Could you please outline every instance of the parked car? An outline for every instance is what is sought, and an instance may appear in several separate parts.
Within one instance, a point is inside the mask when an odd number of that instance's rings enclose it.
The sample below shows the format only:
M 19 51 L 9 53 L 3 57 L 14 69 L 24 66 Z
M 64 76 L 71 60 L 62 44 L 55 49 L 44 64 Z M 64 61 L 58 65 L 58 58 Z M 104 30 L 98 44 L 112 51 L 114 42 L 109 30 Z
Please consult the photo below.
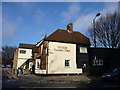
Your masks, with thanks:
M 116 81 L 120 81 L 120 68 L 116 68 L 114 69 L 109 73 L 104 74 L 100 77 L 104 80 L 109 80 Z

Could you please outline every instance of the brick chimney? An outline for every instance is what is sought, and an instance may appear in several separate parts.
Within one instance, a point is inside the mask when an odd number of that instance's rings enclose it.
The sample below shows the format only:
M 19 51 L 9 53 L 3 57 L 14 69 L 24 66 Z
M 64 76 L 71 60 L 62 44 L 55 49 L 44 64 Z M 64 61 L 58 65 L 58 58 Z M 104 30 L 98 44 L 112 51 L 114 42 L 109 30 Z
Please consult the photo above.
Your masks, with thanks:
M 73 32 L 73 24 L 71 23 L 70 22 L 67 26 L 67 30 L 70 32 Z

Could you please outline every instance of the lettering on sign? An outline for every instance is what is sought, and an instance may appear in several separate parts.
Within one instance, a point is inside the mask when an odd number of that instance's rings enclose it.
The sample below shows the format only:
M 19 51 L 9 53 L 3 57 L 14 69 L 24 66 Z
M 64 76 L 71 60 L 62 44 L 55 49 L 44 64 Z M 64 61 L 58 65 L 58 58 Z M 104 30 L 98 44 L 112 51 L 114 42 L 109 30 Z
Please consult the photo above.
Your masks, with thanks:
M 56 46 L 58 47 L 53 50 L 56 51 L 60 51 L 65 52 L 69 52 L 71 51 L 66 48 L 68 47 L 60 46 Z

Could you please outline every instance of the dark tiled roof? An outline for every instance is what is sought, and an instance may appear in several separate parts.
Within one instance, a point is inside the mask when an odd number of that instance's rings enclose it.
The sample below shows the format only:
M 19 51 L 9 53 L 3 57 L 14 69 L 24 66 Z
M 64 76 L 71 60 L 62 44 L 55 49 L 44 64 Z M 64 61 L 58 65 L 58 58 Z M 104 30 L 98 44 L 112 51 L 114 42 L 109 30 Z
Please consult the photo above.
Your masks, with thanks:
M 34 45 L 32 44 L 28 44 L 20 43 L 19 45 L 19 49 L 20 48 L 32 49 Z
M 75 31 L 70 32 L 67 30 L 57 29 L 59 30 L 57 30 L 50 35 L 46 38 L 45 39 L 45 40 L 52 41 L 62 42 L 71 43 L 81 44 L 85 44 L 90 45 L 90 43 L 89 38 L 79 32 Z

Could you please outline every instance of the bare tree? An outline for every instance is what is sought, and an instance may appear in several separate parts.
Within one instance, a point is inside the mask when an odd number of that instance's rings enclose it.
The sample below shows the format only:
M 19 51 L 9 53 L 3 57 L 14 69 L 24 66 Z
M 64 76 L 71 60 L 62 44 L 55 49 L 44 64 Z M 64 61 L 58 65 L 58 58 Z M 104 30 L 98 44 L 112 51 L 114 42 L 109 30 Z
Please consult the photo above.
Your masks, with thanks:
M 102 16 L 96 21 L 95 25 L 95 29 L 96 41 L 97 45 L 99 45 L 106 48 L 117 48 L 120 44 L 120 15 L 118 15 L 115 11 L 114 13 L 110 14 L 112 13 L 106 14 L 106 16 Z M 96 45 L 94 43 L 94 36 L 93 38 L 94 34 L 94 30 L 93 26 L 89 28 L 88 31 L 89 37 L 90 35 L 91 43 L 92 45 Z
M 14 46 L 2 46 L 2 62 L 4 65 L 11 64 L 13 63 L 14 53 L 16 49 L 16 47 Z

